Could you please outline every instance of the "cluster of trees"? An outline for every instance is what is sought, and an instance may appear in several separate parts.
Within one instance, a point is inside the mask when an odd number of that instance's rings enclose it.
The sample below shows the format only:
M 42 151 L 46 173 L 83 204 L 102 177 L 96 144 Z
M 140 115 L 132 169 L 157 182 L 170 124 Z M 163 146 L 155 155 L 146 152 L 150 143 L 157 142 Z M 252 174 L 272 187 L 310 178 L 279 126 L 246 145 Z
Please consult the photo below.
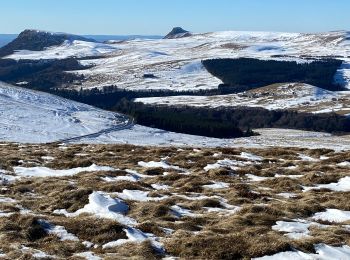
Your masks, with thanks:
M 101 108 L 108 109 L 114 106 L 124 99 L 129 100 L 135 99 L 137 98 L 154 97 L 181 96 L 181 95 L 196 96 L 204 96 L 219 95 L 223 94 L 227 90 L 223 89 L 199 90 L 178 91 L 166 90 L 133 90 L 121 89 L 116 86 L 107 86 L 102 88 L 82 89 L 78 90 L 57 88 L 47 89 L 46 91 L 51 93 L 62 97 L 80 102 L 85 103 L 96 106 Z
M 112 108 L 114 110 L 125 113 L 133 117 L 138 124 L 162 129 L 175 132 L 219 138 L 234 138 L 255 135 L 249 128 L 244 131 L 237 126 L 236 122 L 227 120 L 222 120 L 221 116 L 212 110 L 188 108 L 161 106 L 152 106 L 131 102 L 125 99 Z
M 0 81 L 2 81 L 13 84 L 23 81 L 27 81 L 28 85 L 25 87 L 38 90 L 47 91 L 52 88 L 69 84 L 77 80 L 82 80 L 84 76 L 64 72 L 69 71 L 78 70 L 87 68 L 86 66 L 82 66 L 76 59 L 72 58 L 66 58 L 68 59 L 56 60 L 22 60 L 0 59 Z
M 264 60 L 245 58 L 238 59 L 215 59 L 203 60 L 202 62 L 205 67 L 212 75 L 221 79 L 224 83 L 224 87 L 238 88 L 241 90 L 256 88 L 276 83 L 297 82 L 310 84 L 319 87 L 330 90 L 342 90 L 342 87 L 334 84 L 334 76 L 337 70 L 342 64 L 342 60 L 331 59 L 327 59 L 303 63 L 298 63 L 295 61 L 286 61 Z
M 263 108 L 243 107 L 230 108 L 226 107 L 215 108 L 182 107 L 155 106 L 132 102 L 124 100 L 112 109 L 134 116 L 137 122 L 147 126 L 151 126 L 169 130 L 196 134 L 196 128 L 204 124 L 208 126 L 201 135 L 213 136 L 211 129 L 215 130 L 216 125 L 223 134 L 214 134 L 218 137 L 229 137 L 231 133 L 235 133 L 236 137 L 240 136 L 239 131 L 235 132 L 235 128 L 240 130 L 243 134 L 242 136 L 253 134 L 250 129 L 257 128 L 286 128 L 335 133 L 350 132 L 350 120 L 346 117 L 334 113 L 322 114 L 316 114 L 304 113 L 288 110 L 275 110 L 271 111 Z

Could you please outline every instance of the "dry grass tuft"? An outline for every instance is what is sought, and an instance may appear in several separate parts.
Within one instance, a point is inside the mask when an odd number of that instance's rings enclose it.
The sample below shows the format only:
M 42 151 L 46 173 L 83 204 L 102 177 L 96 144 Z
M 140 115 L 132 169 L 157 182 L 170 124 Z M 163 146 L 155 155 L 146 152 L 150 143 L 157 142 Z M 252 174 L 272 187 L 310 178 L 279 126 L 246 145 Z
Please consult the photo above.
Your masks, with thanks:
M 243 233 L 233 233 L 225 235 L 207 234 L 194 235 L 186 232 L 176 232 L 172 238 L 166 240 L 165 247 L 171 254 L 179 256 L 186 259 L 240 259 L 246 257 L 256 257 L 283 251 L 290 250 L 290 246 L 283 238 L 271 233 L 261 236 Z
M 38 221 L 37 217 L 27 215 L 23 215 L 16 213 L 6 218 L 2 218 L 0 225 L 0 232 L 5 234 L 7 242 L 10 243 L 10 241 L 26 240 L 32 242 L 44 238 L 47 234 Z

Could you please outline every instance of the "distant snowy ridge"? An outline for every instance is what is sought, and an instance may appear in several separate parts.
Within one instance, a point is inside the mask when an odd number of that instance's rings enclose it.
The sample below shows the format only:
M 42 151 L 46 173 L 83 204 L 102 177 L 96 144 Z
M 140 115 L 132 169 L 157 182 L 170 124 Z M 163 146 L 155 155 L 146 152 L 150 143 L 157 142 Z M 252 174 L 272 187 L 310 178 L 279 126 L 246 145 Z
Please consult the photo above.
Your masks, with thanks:
M 118 50 L 118 48 L 107 44 L 77 40 L 70 41 L 66 39 L 61 45 L 57 46 L 49 47 L 42 51 L 21 50 L 17 50 L 12 54 L 5 57 L 10 59 L 21 60 L 25 59 L 28 60 L 53 59 L 63 59 L 73 57 L 80 58 L 90 56 L 96 56 L 103 55 L 108 53 L 113 52 Z
M 339 70 L 336 77 L 337 82 L 350 89 L 350 48 L 349 33 L 344 31 L 331 32 L 314 34 L 296 33 L 266 32 L 225 31 L 207 33 L 192 33 L 186 37 L 176 37 L 170 40 L 166 39 L 139 39 L 103 44 L 82 41 L 78 39 L 40 50 L 34 51 L 23 48 L 16 48 L 17 52 L 6 57 L 12 59 L 63 59 L 69 57 L 89 57 L 89 59 L 79 61 L 84 65 L 94 65 L 90 68 L 78 71 L 72 71 L 72 73 L 82 74 L 86 77 L 81 83 L 71 86 L 79 89 L 82 85 L 87 88 L 116 85 L 120 88 L 135 90 L 148 89 L 192 90 L 207 89 L 215 89 L 222 82 L 210 74 L 203 67 L 199 67 L 195 70 L 188 70 L 188 66 L 206 59 L 221 58 L 241 58 L 241 57 L 262 59 L 289 60 L 301 62 L 307 57 L 337 57 L 345 62 Z M 154 74 L 154 78 L 142 77 L 146 74 Z M 95 55 L 95 59 L 90 58 Z

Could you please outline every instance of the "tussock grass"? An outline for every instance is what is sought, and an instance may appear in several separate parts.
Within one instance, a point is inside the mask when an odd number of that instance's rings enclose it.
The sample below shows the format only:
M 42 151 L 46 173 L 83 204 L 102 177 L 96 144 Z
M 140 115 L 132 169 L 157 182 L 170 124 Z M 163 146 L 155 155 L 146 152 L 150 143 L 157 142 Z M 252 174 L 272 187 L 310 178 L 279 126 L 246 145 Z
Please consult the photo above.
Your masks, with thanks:
M 55 224 L 60 225 L 65 227 L 67 231 L 71 233 L 76 235 L 79 239 L 92 242 L 95 244 L 102 244 L 107 243 L 114 240 L 123 239 L 127 238 L 123 230 L 123 226 L 115 221 L 106 219 L 97 219 L 92 217 L 86 216 L 81 216 L 72 218 L 58 217 L 53 218 Z
M 17 213 L 2 219 L 0 226 L 0 232 L 4 234 L 8 243 L 11 241 L 16 241 L 20 240 L 21 241 L 25 240 L 31 242 L 44 238 L 47 235 L 45 231 L 39 223 L 37 218 L 33 216 L 23 215 Z
M 294 179 L 285 177 L 279 177 L 281 178 L 277 178 L 265 180 L 260 183 L 265 186 L 273 189 L 277 192 L 299 192 L 302 190 L 301 183 L 298 179 Z
M 129 243 L 113 248 L 103 249 L 101 245 L 120 239 L 126 239 L 124 226 L 113 220 L 97 218 L 93 215 L 82 215 L 71 218 L 53 214 L 55 209 L 65 209 L 69 212 L 73 212 L 84 207 L 88 202 L 89 195 L 94 191 L 108 192 L 113 198 L 125 189 L 147 191 L 150 198 L 168 196 L 160 201 L 126 201 L 129 207 L 128 217 L 134 218 L 137 222 L 136 227 L 146 233 L 151 233 L 159 237 L 167 254 L 186 259 L 247 259 L 288 250 L 293 248 L 307 252 L 314 252 L 313 244 L 322 243 L 337 246 L 344 244 L 350 244 L 349 233 L 341 224 L 318 222 L 329 225 L 325 228 L 315 227 L 310 228 L 311 238 L 296 240 L 290 239 L 281 232 L 273 231 L 272 227 L 278 221 L 292 221 L 298 219 L 308 219 L 316 213 L 329 208 L 349 210 L 350 192 L 336 192 L 324 189 L 302 192 L 303 186 L 333 183 L 350 174 L 347 169 L 336 164 L 350 159 L 350 152 L 336 152 L 325 149 L 278 148 L 258 149 L 217 148 L 196 150 L 187 148 L 181 149 L 170 147 L 140 147 L 128 145 L 69 145 L 64 149 L 56 144 L 44 145 L 24 145 L 10 144 L 6 146 L 0 146 L 0 168 L 12 172 L 14 166 L 43 166 L 55 169 L 66 169 L 89 166 L 94 163 L 101 166 L 109 166 L 119 170 L 107 172 L 85 172 L 73 176 L 45 178 L 24 178 L 14 183 L 6 184 L 0 191 L 1 196 L 13 198 L 16 202 L 0 203 L 0 211 L 13 214 L 7 217 L 0 217 L 0 249 L 11 259 L 33 259 L 32 252 L 25 253 L 20 250 L 21 245 L 40 250 L 61 259 L 79 259 L 73 254 L 90 250 L 104 259 L 158 259 L 162 257 L 148 241 L 141 243 Z M 262 161 L 243 166 L 234 171 L 224 167 L 205 171 L 204 167 L 223 159 L 227 159 L 248 162 L 239 156 L 242 151 L 263 157 Z M 39 218 L 64 227 L 69 232 L 78 237 L 81 241 L 61 241 L 57 236 L 47 234 L 38 223 Z M 113 177 L 130 175 L 124 169 L 132 169 L 149 177 L 136 182 L 124 181 L 105 182 L 101 177 Z M 170 164 L 183 168 L 184 172 L 171 169 L 139 167 L 138 162 L 160 161 L 163 157 Z M 177 216 L 170 208 L 175 205 L 191 211 L 192 216 Z M 229 188 L 217 189 L 208 189 L 202 187 L 215 182 L 224 182 L 229 184 Z M 225 214 L 225 205 L 222 200 L 233 206 L 239 206 L 240 210 L 232 214 Z M 324 160 L 306 161 L 300 160 L 299 153 L 318 159 L 322 156 L 330 157 Z M 272 178 L 255 182 L 248 180 L 246 174 Z M 274 178 L 275 174 L 286 175 L 304 175 L 300 178 Z M 165 184 L 171 188 L 163 190 L 155 190 L 151 184 Z M 285 198 L 276 194 L 290 192 L 297 194 L 294 198 Z M 86 240 L 95 244 L 96 248 L 87 249 L 81 242 Z M 43 160 L 41 156 L 53 156 L 54 160 Z M 207 212 L 206 207 L 218 209 L 218 212 Z M 173 229 L 174 233 L 169 234 L 162 228 Z M 26 214 L 22 209 L 29 209 L 33 214 Z M 289 165 L 297 168 L 288 169 Z
M 277 235 L 270 233 L 263 236 L 258 236 L 257 234 L 237 233 L 234 232 L 230 234 L 224 235 L 211 234 L 191 235 L 187 233 L 178 232 L 174 234 L 173 239 L 167 239 L 165 243 L 165 247 L 171 254 L 178 255 L 183 258 L 188 259 L 240 259 L 244 257 L 256 257 L 277 252 L 289 250 L 290 246 L 284 239 Z M 184 241 L 183 237 L 187 237 Z
M 170 213 L 170 207 L 172 203 L 171 201 L 165 200 L 163 201 L 155 202 L 139 203 L 135 203 L 131 204 L 131 209 L 129 215 L 132 217 L 137 217 L 141 222 L 145 222 L 149 220 L 159 219 L 172 220 L 174 219 L 172 215 Z
M 152 260 L 161 259 L 161 257 L 148 240 L 139 244 L 129 243 L 123 245 L 115 248 L 110 249 L 106 249 L 107 255 L 103 258 L 107 260 L 120 259 L 130 259 L 134 260 L 138 259 L 145 260 Z

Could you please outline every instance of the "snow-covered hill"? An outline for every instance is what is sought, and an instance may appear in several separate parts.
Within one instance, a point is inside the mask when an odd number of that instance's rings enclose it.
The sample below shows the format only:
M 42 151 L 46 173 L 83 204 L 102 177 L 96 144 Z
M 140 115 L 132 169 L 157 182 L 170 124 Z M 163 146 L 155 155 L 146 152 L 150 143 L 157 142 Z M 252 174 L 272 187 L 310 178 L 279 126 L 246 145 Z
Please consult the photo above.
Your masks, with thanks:
M 61 45 L 48 48 L 42 51 L 26 51 L 20 50 L 16 53 L 7 57 L 13 59 L 43 59 L 92 56 L 99 56 L 94 59 L 89 58 L 80 62 L 85 65 L 94 65 L 91 69 L 73 72 L 85 75 L 86 79 L 82 82 L 84 87 L 115 85 L 122 88 L 131 89 L 163 89 L 182 90 L 205 89 L 216 88 L 221 82 L 206 71 L 201 65 L 200 60 L 211 58 L 230 58 L 247 57 L 263 59 L 292 60 L 301 60 L 300 58 L 307 56 L 316 57 L 331 56 L 344 60 L 344 64 L 337 74 L 336 80 L 346 86 L 350 87 L 350 48 L 349 33 L 344 31 L 315 34 L 264 32 L 240 32 L 229 31 L 198 34 L 193 34 L 186 38 L 150 40 L 139 39 L 108 44 L 83 43 L 80 41 L 66 42 Z M 153 74 L 154 77 L 144 77 L 145 74 Z M 80 84 L 75 87 L 80 88 Z
M 119 125 L 123 125 L 129 119 L 124 116 L 105 111 L 86 105 L 71 101 L 48 94 L 16 87 L 2 83 L 0 83 L 0 140 L 18 142 L 50 142 L 73 137 L 90 134 Z
M 303 112 L 320 113 L 335 112 L 342 115 L 350 114 L 350 91 L 329 91 L 313 86 L 305 84 L 293 84 L 277 84 L 248 91 L 243 93 L 226 95 L 210 96 L 183 96 L 140 98 L 135 101 L 148 104 L 154 104 L 172 106 L 184 106 L 207 107 L 237 107 L 241 106 L 254 107 L 259 107 L 271 110 L 284 109 L 291 109 Z

